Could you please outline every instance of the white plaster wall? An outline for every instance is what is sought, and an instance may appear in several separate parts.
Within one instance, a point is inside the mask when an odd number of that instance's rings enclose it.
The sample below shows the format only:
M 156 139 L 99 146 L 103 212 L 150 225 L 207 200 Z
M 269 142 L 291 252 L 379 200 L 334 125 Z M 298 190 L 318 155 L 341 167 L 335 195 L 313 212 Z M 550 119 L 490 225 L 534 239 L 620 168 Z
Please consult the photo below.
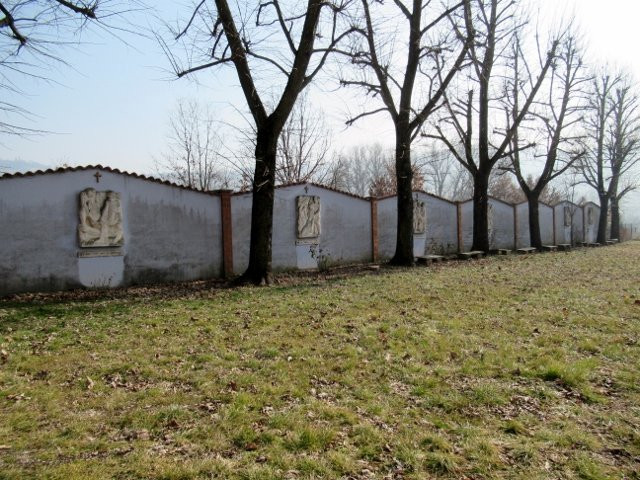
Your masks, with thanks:
M 552 207 L 548 205 L 540 203 L 539 208 L 539 218 L 540 230 L 541 238 L 543 245 L 554 245 L 554 211 Z
M 414 255 L 453 253 L 457 251 L 457 208 L 455 204 L 422 192 L 415 192 L 414 196 L 425 203 L 426 211 L 426 233 L 419 235 L 414 235 Z M 381 259 L 391 258 L 395 252 L 397 236 L 397 197 L 393 196 L 378 200 L 378 221 L 379 255 Z
M 572 227 L 569 232 L 569 236 L 568 238 L 574 246 L 580 242 L 585 241 L 584 230 L 584 223 L 583 209 L 578 206 L 573 207 L 572 223 Z
M 508 249 L 512 249 L 515 247 L 514 228 L 514 206 L 491 198 L 489 200 L 490 205 L 493 205 L 493 227 L 490 236 L 491 241 L 490 246 L 491 249 L 497 249 L 501 248 Z
M 378 252 L 380 259 L 384 260 L 389 259 L 394 255 L 395 251 L 397 235 L 397 196 L 391 196 L 379 200 L 377 204 L 378 230 Z
M 529 213 L 528 202 L 523 202 L 516 206 L 517 239 L 516 248 L 525 248 L 531 246 L 530 237 L 529 221 L 528 217 Z
M 556 244 L 570 244 L 575 245 L 583 240 L 583 213 L 582 208 L 568 201 L 563 201 L 554 206 L 555 211 L 556 239 Z M 567 226 L 564 225 L 564 208 L 565 206 L 569 207 L 572 214 L 571 219 L 571 225 Z
M 419 193 L 420 198 L 425 202 L 427 213 L 426 235 L 427 235 L 425 250 L 425 254 L 441 254 L 454 253 L 458 251 L 457 238 L 457 208 L 456 204 L 424 193 Z
M 218 276 L 222 270 L 220 202 L 218 197 L 102 170 L 99 184 L 94 177 L 95 169 L 0 179 L 0 294 L 26 291 L 55 290 L 86 286 L 95 287 L 128 285 L 139 283 L 189 280 Z M 99 190 L 111 190 L 120 193 L 123 216 L 124 243 L 121 257 L 78 258 L 77 232 L 79 193 L 89 187 Z
M 513 249 L 515 245 L 514 230 L 514 209 L 512 205 L 490 198 L 489 203 L 493 209 L 493 227 L 489 233 L 490 241 L 490 249 Z M 461 204 L 462 214 L 462 223 L 463 251 L 469 251 L 473 243 L 473 201 L 469 200 Z
M 473 243 L 473 204 L 472 200 L 470 200 L 462 203 L 461 202 L 462 244 L 463 246 L 462 251 L 470 251 Z
M 517 239 L 517 248 L 531 247 L 529 225 L 529 207 L 527 201 L 516 205 Z M 553 231 L 554 227 L 553 220 L 553 208 L 540 202 L 539 207 L 539 221 L 541 240 L 543 245 L 550 245 L 554 244 L 554 236 Z
M 276 188 L 274 200 L 273 238 L 272 251 L 272 267 L 277 270 L 315 268 L 319 255 L 330 265 L 371 261 L 372 256 L 371 231 L 371 208 L 368 200 L 309 184 Z M 248 267 L 249 253 L 252 193 L 232 195 L 231 205 L 233 224 L 234 273 L 240 274 Z M 304 244 L 296 245 L 296 198 L 303 195 L 319 196 L 321 212 L 321 232 L 316 245 Z M 311 253 L 312 248 L 316 253 Z
M 251 225 L 251 219 L 252 197 L 251 193 L 245 193 L 241 194 L 232 194 L 231 201 L 232 233 L 233 264 L 234 274 L 240 274 L 245 270 L 248 264 L 249 258 L 249 248 Z
M 585 236 L 585 241 L 591 243 L 595 243 L 597 239 L 599 220 L 600 210 L 599 206 L 591 202 L 588 202 L 582 207 L 584 212 Z M 590 209 L 592 212 L 591 219 L 591 223 L 589 223 L 589 217 L 588 213 Z

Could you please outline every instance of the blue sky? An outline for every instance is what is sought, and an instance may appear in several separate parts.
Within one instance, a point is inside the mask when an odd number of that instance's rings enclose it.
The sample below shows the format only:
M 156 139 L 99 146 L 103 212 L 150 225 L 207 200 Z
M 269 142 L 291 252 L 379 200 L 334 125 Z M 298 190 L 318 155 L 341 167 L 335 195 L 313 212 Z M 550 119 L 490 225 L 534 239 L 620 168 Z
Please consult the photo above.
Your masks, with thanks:
M 103 164 L 128 170 L 150 173 L 154 171 L 153 157 L 158 158 L 165 149 L 168 117 L 179 98 L 195 98 L 210 105 L 219 119 L 237 121 L 236 108 L 244 108 L 244 102 L 233 69 L 204 72 L 197 77 L 198 83 L 192 80 L 172 78 L 168 62 L 155 39 L 123 35 L 129 45 L 100 30 L 85 33 L 80 47 L 67 48 L 61 55 L 72 67 L 58 65 L 46 73 L 52 82 L 36 82 L 22 78 L 21 86 L 29 95 L 16 100 L 34 116 L 24 125 L 57 133 L 26 138 L 8 137 L 0 139 L 0 163 L 17 158 L 50 166 L 63 164 Z M 609 0 L 603 9 L 601 0 L 530 0 L 531 8 L 540 8 L 551 23 L 563 12 L 574 12 L 590 46 L 592 59 L 627 66 L 640 78 L 640 58 L 637 54 L 637 27 L 635 23 L 640 16 L 640 6 L 636 0 Z M 392 129 L 384 115 L 345 131 L 343 124 L 353 92 L 315 92 L 311 97 L 321 105 L 334 129 L 334 148 L 362 142 L 393 140 Z M 173 19 L 183 15 L 183 3 L 162 0 L 154 3 L 164 19 Z M 148 13 L 143 21 L 156 26 L 157 20 Z

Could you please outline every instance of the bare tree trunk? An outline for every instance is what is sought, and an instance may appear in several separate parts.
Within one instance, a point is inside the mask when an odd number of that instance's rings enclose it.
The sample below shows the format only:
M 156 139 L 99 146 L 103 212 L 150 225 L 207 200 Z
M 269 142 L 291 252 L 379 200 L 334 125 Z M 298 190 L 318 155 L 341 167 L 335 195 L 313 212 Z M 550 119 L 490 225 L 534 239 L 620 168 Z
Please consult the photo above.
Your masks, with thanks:
M 610 199 L 611 218 L 610 235 L 610 239 L 616 239 L 620 240 L 620 221 L 619 200 L 615 196 Z
M 241 283 L 266 284 L 270 283 L 270 278 L 272 255 L 272 235 L 275 175 L 277 151 L 277 144 L 279 132 L 274 132 L 270 126 L 258 128 L 255 154 L 256 158 L 253 186 L 253 197 L 252 206 L 250 251 L 248 268 L 237 281 Z
M 410 131 L 408 127 L 400 124 L 396 130 L 396 148 L 395 152 L 396 162 L 397 190 L 397 234 L 396 251 L 390 263 L 396 265 L 412 266 L 414 264 L 413 243 L 413 203 L 412 186 L 413 174 L 412 170 L 410 144 L 411 146 Z
M 607 237 L 607 221 L 609 201 L 609 198 L 607 194 L 599 196 L 600 200 L 600 211 L 598 227 L 597 242 L 603 245 L 606 243 Z
M 540 231 L 539 210 L 539 192 L 532 190 L 527 192 L 527 196 L 529 215 L 529 225 L 530 239 L 531 247 L 542 249 L 542 243 Z
M 487 173 L 478 171 L 474 178 L 473 213 L 474 213 L 473 226 L 473 239 L 472 250 L 478 250 L 486 252 L 490 250 L 489 232 L 488 225 L 488 194 L 489 174 Z

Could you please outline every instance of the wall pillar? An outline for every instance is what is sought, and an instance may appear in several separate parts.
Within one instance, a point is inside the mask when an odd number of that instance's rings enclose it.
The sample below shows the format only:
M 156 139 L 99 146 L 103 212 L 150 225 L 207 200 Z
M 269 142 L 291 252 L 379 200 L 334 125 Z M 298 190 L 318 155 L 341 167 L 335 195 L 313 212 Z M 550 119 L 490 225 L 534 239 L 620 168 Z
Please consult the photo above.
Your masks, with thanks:
M 379 247 L 378 228 L 377 203 L 377 198 L 373 197 L 369 197 L 370 204 L 371 218 L 371 234 L 372 256 L 372 262 L 378 262 L 378 251 Z
M 514 230 L 514 250 L 517 250 L 518 246 L 517 242 L 518 240 L 518 223 L 517 206 L 515 203 L 513 206 Z
M 587 227 L 585 211 L 584 204 L 580 207 L 582 211 L 582 223 L 583 229 L 582 227 L 583 233 L 582 240 L 583 242 L 587 242 Z
M 458 249 L 458 253 L 462 253 L 463 249 L 463 236 L 462 213 L 462 206 L 460 202 L 456 202 L 457 214 L 457 237 Z
M 556 206 L 552 206 L 552 216 L 553 234 L 553 245 L 557 245 L 556 228 Z M 564 217 L 563 219 L 563 225 L 564 223 Z
M 222 242 L 223 266 L 223 274 L 225 278 L 229 278 L 234 275 L 233 268 L 233 255 L 232 232 L 231 199 L 231 190 L 219 190 L 221 205 Z

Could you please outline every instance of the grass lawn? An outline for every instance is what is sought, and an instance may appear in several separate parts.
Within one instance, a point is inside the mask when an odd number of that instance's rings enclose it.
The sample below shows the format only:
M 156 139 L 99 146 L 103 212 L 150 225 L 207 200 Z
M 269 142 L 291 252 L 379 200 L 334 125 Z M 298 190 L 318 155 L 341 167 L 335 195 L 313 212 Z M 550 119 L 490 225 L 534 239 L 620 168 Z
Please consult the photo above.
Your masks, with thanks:
M 193 292 L 180 297 L 140 291 L 125 298 L 0 301 L 0 478 L 119 479 L 414 479 L 435 478 L 468 479 L 512 478 L 531 479 L 640 479 L 640 241 L 621 245 L 563 253 L 486 259 L 329 280 L 314 279 L 283 286 Z

